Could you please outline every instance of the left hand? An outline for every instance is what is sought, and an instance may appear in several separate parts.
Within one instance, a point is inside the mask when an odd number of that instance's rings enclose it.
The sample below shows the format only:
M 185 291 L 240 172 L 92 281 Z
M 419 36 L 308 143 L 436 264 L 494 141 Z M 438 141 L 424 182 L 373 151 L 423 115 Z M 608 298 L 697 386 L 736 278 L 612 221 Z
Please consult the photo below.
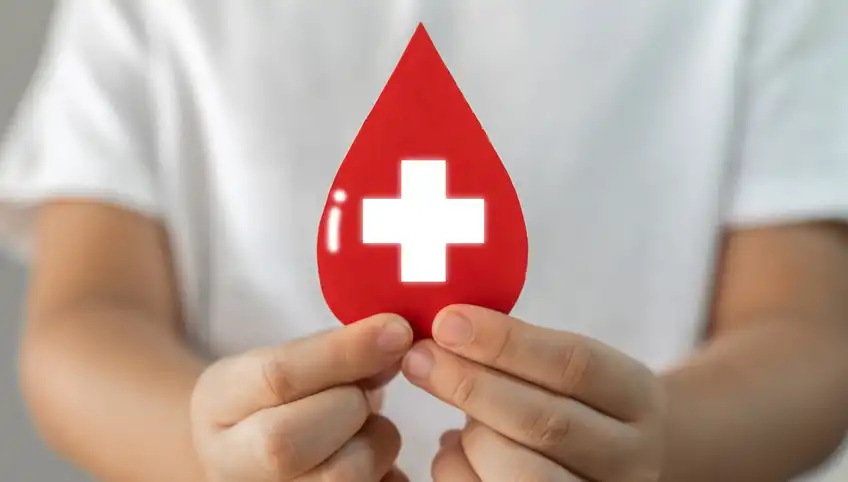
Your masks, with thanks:
M 469 423 L 460 433 L 447 433 L 432 468 L 435 482 L 492 482 L 522 480 L 546 481 L 655 482 L 660 479 L 664 432 L 664 393 L 660 381 L 647 367 L 622 353 L 598 342 L 575 334 L 536 327 L 509 316 L 474 306 L 456 305 L 441 311 L 434 326 L 434 340 L 421 341 L 406 356 L 403 369 L 407 378 L 416 385 L 468 414 Z

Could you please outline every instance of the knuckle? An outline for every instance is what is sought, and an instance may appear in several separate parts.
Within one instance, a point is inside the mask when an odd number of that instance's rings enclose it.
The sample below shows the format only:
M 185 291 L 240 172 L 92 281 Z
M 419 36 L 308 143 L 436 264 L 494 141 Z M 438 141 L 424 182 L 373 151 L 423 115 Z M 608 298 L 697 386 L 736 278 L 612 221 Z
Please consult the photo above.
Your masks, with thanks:
M 257 457 L 260 469 L 265 473 L 270 474 L 276 477 L 294 473 L 301 464 L 301 455 L 290 439 L 276 430 L 270 430 L 265 433 L 261 434 L 258 446 L 258 452 Z
M 560 393 L 566 396 L 573 396 L 579 393 L 580 388 L 586 377 L 589 367 L 593 360 L 594 353 L 588 344 L 584 342 L 578 342 L 565 349 L 559 351 L 555 356 L 554 365 L 558 368 L 557 377 L 557 382 Z
M 510 325 L 506 327 L 505 331 L 499 343 L 496 345 L 488 362 L 492 365 L 497 366 L 502 366 L 509 365 L 511 360 L 516 359 L 515 354 L 518 348 L 522 344 L 515 342 L 516 332 L 514 327 Z
M 341 332 L 329 333 L 320 347 L 326 358 L 332 366 L 342 369 L 350 369 L 356 367 L 361 366 L 364 360 L 369 361 L 374 356 L 361 356 L 361 351 L 362 341 L 368 338 L 352 335 L 359 335 L 359 332 L 352 332 Z M 373 355 L 373 353 L 366 353 L 366 355 Z
M 541 410 L 533 412 L 533 415 L 525 419 L 520 430 L 524 437 L 530 445 L 543 451 L 552 450 L 561 446 L 564 444 L 571 431 L 571 422 L 570 418 L 560 411 L 552 410 Z
M 267 353 L 257 355 L 260 359 L 261 372 L 262 382 L 267 390 L 274 398 L 282 400 L 295 390 L 295 386 L 291 375 L 284 360 L 277 356 Z
M 460 375 L 460 377 L 452 389 L 451 400 L 460 407 L 465 406 L 477 396 L 477 379 L 471 374 L 466 372 Z
M 332 353 L 336 354 L 338 366 L 349 367 L 357 366 L 362 364 L 361 356 L 357 356 L 359 351 L 359 345 L 355 343 L 342 343 L 340 342 L 331 347 Z

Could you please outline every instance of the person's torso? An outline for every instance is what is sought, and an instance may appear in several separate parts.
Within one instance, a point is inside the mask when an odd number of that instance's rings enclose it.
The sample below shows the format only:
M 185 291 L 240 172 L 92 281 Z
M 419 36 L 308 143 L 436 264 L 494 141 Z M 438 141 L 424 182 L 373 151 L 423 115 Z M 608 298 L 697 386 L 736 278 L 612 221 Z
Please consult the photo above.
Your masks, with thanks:
M 152 86 L 156 101 L 159 180 L 183 285 L 191 330 L 198 343 L 220 355 L 284 341 L 338 326 L 323 299 L 317 275 L 316 248 L 319 221 L 334 175 L 419 22 L 423 23 L 510 174 L 521 201 L 529 236 L 528 279 L 513 314 L 532 323 L 590 335 L 659 369 L 681 358 L 701 336 L 709 308 L 714 257 L 721 227 L 722 202 L 732 170 L 737 65 L 744 43 L 748 2 L 733 0 L 707 2 L 574 0 L 558 1 L 239 2 L 180 0 L 152 10 Z M 441 430 L 462 425 L 462 416 L 399 380 L 388 395 L 386 412 L 399 423 L 406 445 L 401 462 L 423 478 Z

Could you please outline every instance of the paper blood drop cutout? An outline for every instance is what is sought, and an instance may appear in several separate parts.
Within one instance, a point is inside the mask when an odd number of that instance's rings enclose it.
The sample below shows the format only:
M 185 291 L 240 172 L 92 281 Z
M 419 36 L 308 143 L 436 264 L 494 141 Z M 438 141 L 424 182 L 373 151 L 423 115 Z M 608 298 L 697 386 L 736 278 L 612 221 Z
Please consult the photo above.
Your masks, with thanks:
M 423 26 L 419 24 L 395 69 L 347 153 L 332 184 L 319 227 L 317 249 L 318 271 L 322 291 L 331 311 L 345 325 L 378 313 L 395 313 L 410 321 L 417 339 L 430 337 L 433 319 L 442 308 L 455 303 L 472 304 L 508 313 L 517 301 L 526 279 L 528 252 L 527 232 L 519 200 L 507 171 Z

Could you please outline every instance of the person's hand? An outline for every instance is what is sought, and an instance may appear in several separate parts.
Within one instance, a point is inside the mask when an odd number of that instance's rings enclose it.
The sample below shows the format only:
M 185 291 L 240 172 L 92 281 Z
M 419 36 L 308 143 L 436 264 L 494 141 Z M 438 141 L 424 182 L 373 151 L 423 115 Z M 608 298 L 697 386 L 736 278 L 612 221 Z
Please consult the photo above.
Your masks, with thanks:
M 436 482 L 493 482 L 523 480 L 543 481 L 654 482 L 660 478 L 663 449 L 664 394 L 658 379 L 648 368 L 620 352 L 595 341 L 570 333 L 540 328 L 502 314 L 476 307 L 460 305 L 447 308 L 440 313 L 434 326 L 434 339 L 417 343 L 404 359 L 403 370 L 410 382 L 468 414 L 468 424 L 463 430 L 446 433 L 442 438 L 442 447 L 431 467 Z
M 334 480 L 357 482 L 398 482 L 408 480 L 393 466 L 400 449 L 400 436 L 391 421 L 378 415 L 367 394 L 378 388 L 396 374 L 401 359 L 412 343 L 412 331 L 404 320 L 392 315 L 378 315 L 343 328 L 292 342 L 281 347 L 261 349 L 221 360 L 209 367 L 196 383 L 191 404 L 191 424 L 198 456 L 210 482 L 320 482 Z

